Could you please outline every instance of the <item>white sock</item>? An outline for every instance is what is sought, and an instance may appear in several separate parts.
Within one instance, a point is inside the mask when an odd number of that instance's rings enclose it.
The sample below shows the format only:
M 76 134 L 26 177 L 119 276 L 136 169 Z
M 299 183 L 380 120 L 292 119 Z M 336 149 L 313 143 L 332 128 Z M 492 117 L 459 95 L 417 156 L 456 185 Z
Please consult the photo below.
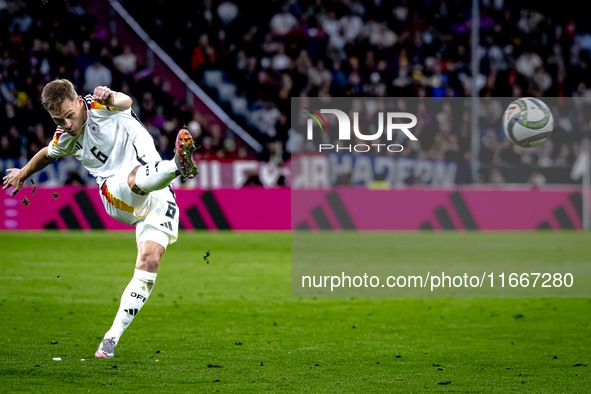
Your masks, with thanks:
M 148 163 L 137 170 L 135 178 L 135 183 L 139 189 L 147 193 L 163 189 L 169 185 L 178 175 L 177 170 L 178 170 L 174 160 L 169 160 L 167 161 L 163 161 L 151 163 Z
M 127 328 L 134 318 L 139 312 L 149 296 L 156 280 L 157 274 L 135 269 L 134 276 L 126 288 L 121 298 L 120 306 L 112 326 L 103 338 L 113 338 L 116 343 L 118 342 L 125 329 Z

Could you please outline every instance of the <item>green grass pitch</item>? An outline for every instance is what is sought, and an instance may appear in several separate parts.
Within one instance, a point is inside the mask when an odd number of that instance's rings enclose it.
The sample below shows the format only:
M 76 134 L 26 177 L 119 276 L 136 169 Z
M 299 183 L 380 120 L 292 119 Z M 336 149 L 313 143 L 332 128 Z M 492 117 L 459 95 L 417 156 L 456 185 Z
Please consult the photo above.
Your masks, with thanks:
M 164 393 L 195 392 L 251 392 L 272 391 L 295 392 L 478 392 L 584 393 L 591 387 L 591 299 L 291 299 L 290 294 L 290 234 L 181 232 L 180 240 L 165 253 L 151 297 L 120 341 L 114 359 L 93 359 L 94 352 L 116 313 L 120 296 L 133 271 L 136 254 L 134 233 L 78 232 L 0 233 L 0 392 L 89 392 L 151 392 Z M 591 239 L 587 234 L 573 233 L 548 234 L 401 233 L 395 248 L 401 259 L 419 244 L 431 247 L 425 258 L 437 259 L 440 251 L 455 243 L 459 257 L 477 259 L 479 254 L 462 255 L 462 244 L 491 237 L 490 247 L 481 253 L 494 253 L 495 245 L 504 244 L 504 254 L 515 244 L 515 256 L 527 260 L 528 253 L 518 253 L 519 245 L 527 245 L 538 253 L 572 261 L 591 261 Z M 209 264 L 203 257 L 209 251 Z

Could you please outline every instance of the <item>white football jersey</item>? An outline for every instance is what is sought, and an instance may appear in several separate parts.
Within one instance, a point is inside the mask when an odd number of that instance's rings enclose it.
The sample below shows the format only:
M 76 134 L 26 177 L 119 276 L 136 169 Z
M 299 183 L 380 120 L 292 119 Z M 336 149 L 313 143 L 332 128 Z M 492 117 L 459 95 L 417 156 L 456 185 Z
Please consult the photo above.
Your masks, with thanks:
M 49 156 L 57 159 L 72 154 L 96 179 L 100 186 L 107 178 L 122 172 L 129 172 L 138 165 L 162 160 L 156 149 L 152 137 L 130 108 L 124 111 L 117 111 L 93 101 L 91 95 L 87 95 L 84 99 L 88 117 L 78 137 L 74 137 L 65 132 L 58 126 L 53 139 L 49 146 Z

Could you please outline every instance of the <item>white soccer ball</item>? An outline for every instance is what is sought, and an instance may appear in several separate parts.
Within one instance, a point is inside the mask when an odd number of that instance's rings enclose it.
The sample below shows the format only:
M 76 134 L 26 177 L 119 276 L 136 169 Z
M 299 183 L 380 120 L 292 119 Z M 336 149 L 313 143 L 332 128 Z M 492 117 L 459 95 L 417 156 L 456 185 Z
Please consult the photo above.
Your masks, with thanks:
M 516 145 L 527 148 L 539 146 L 550 137 L 554 124 L 554 119 L 549 107 L 543 102 L 536 98 L 521 98 L 512 102 L 506 110 L 503 116 L 503 129 L 507 138 Z

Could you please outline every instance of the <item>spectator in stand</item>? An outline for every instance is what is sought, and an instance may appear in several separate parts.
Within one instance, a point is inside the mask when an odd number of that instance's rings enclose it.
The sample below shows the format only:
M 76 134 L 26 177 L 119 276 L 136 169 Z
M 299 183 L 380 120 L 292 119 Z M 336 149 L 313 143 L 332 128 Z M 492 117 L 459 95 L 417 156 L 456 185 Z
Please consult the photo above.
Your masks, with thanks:
M 239 13 L 239 7 L 234 3 L 230 1 L 224 0 L 219 5 L 217 8 L 217 14 L 223 24 L 223 25 L 227 26 L 231 24 L 238 17 Z
M 96 87 L 101 86 L 112 86 L 113 77 L 112 72 L 107 67 L 103 65 L 99 59 L 96 59 L 93 64 L 86 68 L 84 75 L 85 79 L 84 90 L 88 92 L 93 92 Z
M 82 51 L 78 53 L 78 56 L 76 56 L 76 60 L 78 69 L 84 71 L 93 64 L 96 60 L 96 56 L 91 55 L 91 45 L 90 41 L 86 40 L 82 42 Z
M 491 174 L 489 182 L 495 185 L 505 184 L 505 180 L 500 170 L 496 169 L 495 169 L 491 171 Z
M 298 25 L 298 21 L 293 14 L 289 12 L 289 4 L 285 4 L 281 7 L 281 11 L 273 16 L 270 21 L 269 24 L 272 33 L 276 36 L 284 36 L 288 34 L 294 28 Z
M 191 61 L 191 67 L 192 75 L 198 76 L 196 73 L 199 68 L 202 73 L 204 67 L 208 67 L 216 62 L 216 54 L 215 50 L 209 43 L 209 38 L 208 34 L 204 33 L 199 36 L 198 46 L 193 49 L 193 53 Z
M 123 53 L 113 58 L 113 62 L 114 66 L 117 70 L 123 74 L 128 76 L 134 74 L 137 69 L 137 58 L 135 54 L 133 54 L 131 47 L 128 45 L 124 45 L 123 49 Z
M 2 137 L 1 146 L 2 154 L 2 158 L 17 159 L 21 157 L 25 157 L 25 155 L 27 144 L 27 139 L 19 131 L 16 126 L 12 125 L 9 129 L 8 133 Z

